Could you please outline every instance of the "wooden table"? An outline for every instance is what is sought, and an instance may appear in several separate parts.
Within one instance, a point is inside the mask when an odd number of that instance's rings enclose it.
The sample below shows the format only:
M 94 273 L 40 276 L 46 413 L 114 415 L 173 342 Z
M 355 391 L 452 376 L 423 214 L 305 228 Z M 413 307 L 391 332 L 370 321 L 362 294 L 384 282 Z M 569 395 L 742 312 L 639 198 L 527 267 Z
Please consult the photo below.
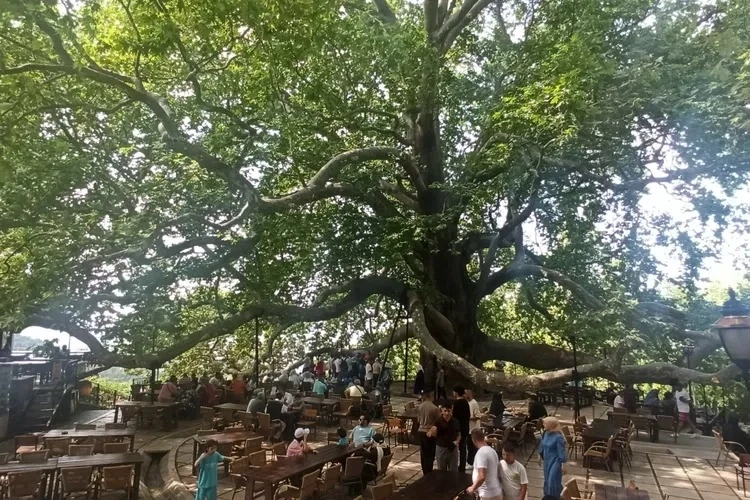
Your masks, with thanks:
M 45 438 L 67 438 L 83 440 L 89 438 L 127 438 L 130 443 L 130 451 L 134 452 L 135 428 L 127 428 L 125 429 L 104 429 L 82 430 L 75 430 L 57 429 L 46 432 L 42 437 Z
M 264 486 L 264 500 L 273 500 L 276 486 L 281 481 L 320 469 L 327 463 L 343 459 L 354 453 L 359 448 L 348 446 L 327 445 L 317 449 L 317 453 L 309 453 L 299 457 L 293 457 L 287 458 L 280 462 L 274 462 L 260 467 L 252 468 L 242 474 L 248 479 L 245 494 L 245 500 L 253 500 L 255 493 L 255 482 L 261 482 Z M 471 476 L 464 474 L 470 480 Z
M 192 462 L 193 466 L 193 475 L 196 475 L 196 470 L 194 464 L 198 457 L 200 445 L 211 439 L 215 440 L 219 445 L 226 444 L 233 444 L 237 442 L 243 442 L 247 439 L 258 437 L 258 434 L 252 431 L 236 431 L 232 432 L 218 432 L 214 434 L 198 436 L 196 435 L 193 436 L 193 458 Z
M 118 401 L 115 405 L 114 423 L 117 423 L 120 408 L 125 407 L 153 407 L 165 409 L 167 411 L 171 414 L 171 419 L 175 427 L 177 426 L 177 411 L 180 404 L 176 402 L 142 401 Z
M 9 462 L 5 464 L 0 464 L 0 475 L 4 476 L 12 472 L 22 472 L 41 471 L 45 473 L 40 489 L 42 498 L 51 498 L 55 491 L 47 491 L 54 489 L 54 474 L 57 468 L 58 462 L 58 458 L 50 458 L 43 462 L 31 463 Z M 49 481 L 51 477 L 53 480 Z
M 224 410 L 243 411 L 247 411 L 247 405 L 238 403 L 223 403 L 212 407 L 216 410 Z
M 132 452 L 127 453 L 99 454 L 84 456 L 68 456 L 60 457 L 57 462 L 58 469 L 74 467 L 89 467 L 100 468 L 109 466 L 130 465 L 134 465 L 134 482 L 130 494 L 131 500 L 137 500 L 139 497 L 139 488 L 141 477 L 141 469 L 144 459 L 142 453 Z M 95 487 L 94 498 L 97 498 L 98 491 L 98 483 Z
M 469 474 L 436 470 L 420 478 L 392 496 L 390 500 L 450 500 L 452 499 L 472 484 L 472 476 Z
M 340 403 L 341 399 L 325 398 L 320 398 L 309 396 L 298 399 L 304 403 L 320 409 L 319 414 L 323 414 L 323 408 L 329 407 L 328 415 L 328 419 L 329 425 L 333 422 L 332 418 L 332 414 L 334 409 L 336 405 Z
M 594 500 L 650 500 L 648 492 L 640 489 L 632 489 L 594 483 Z
M 492 431 L 496 429 L 505 429 L 509 427 L 514 429 L 521 425 L 526 421 L 526 417 L 504 416 L 503 417 L 500 428 L 492 421 L 486 421 L 480 422 L 480 426 L 489 430 Z

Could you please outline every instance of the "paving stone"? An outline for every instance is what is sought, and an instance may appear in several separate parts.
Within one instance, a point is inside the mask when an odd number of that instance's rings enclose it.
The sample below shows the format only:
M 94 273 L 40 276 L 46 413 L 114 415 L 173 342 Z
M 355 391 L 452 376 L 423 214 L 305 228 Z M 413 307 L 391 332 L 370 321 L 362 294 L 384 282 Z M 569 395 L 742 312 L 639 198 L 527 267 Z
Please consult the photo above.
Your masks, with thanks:
M 714 493 L 727 494 L 733 494 L 732 488 L 725 483 L 721 480 L 717 479 L 717 481 L 712 483 L 694 482 L 694 487 L 705 497 L 712 497 Z
M 671 497 L 675 497 L 691 499 L 696 499 L 700 500 L 700 497 L 697 491 L 693 488 L 679 488 L 663 487 L 662 485 L 661 490 L 664 495 L 669 495 L 671 499 Z

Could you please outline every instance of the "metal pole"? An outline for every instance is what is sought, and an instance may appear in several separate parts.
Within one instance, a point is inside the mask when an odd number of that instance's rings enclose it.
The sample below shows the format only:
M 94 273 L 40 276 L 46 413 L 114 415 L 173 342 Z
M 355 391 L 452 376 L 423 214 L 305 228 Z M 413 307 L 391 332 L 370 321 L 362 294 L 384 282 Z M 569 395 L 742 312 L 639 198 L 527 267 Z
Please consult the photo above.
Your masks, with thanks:
M 574 419 L 576 423 L 580 415 L 579 400 L 578 372 L 577 369 L 577 360 L 576 337 L 571 335 L 571 340 L 572 344 L 574 365 L 573 373 L 574 387 Z
M 151 370 L 150 383 L 150 401 L 153 403 L 155 400 L 155 395 L 154 395 L 156 380 L 156 368 L 152 368 Z
M 408 350 L 409 342 L 409 333 L 410 335 L 409 327 L 411 318 L 407 316 L 406 321 L 406 333 L 405 352 L 405 356 L 404 379 L 404 394 L 407 395 L 407 384 L 408 364 L 409 354 Z
M 257 389 L 259 386 L 259 320 L 256 316 L 255 321 L 255 359 L 254 382 Z

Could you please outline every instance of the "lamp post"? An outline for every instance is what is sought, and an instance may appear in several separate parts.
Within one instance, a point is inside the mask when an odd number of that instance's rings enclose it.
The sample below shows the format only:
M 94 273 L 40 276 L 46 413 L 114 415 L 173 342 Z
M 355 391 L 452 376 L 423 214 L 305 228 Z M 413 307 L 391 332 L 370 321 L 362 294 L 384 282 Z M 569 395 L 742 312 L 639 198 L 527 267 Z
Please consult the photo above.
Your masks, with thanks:
M 691 357 L 694 351 L 695 346 L 692 340 L 687 340 L 683 346 L 683 353 L 686 358 L 687 369 L 691 369 Z M 692 382 L 688 380 L 689 397 L 692 402 L 693 399 L 692 386 Z
M 722 317 L 711 326 L 712 330 L 716 331 L 730 360 L 740 368 L 747 387 L 750 391 L 750 315 L 750 310 L 737 299 L 735 291 L 730 287 L 728 291 L 729 298 L 724 304 L 721 311 Z
M 577 359 L 576 338 L 573 334 L 570 339 L 572 346 L 574 366 L 573 369 L 574 395 L 574 422 L 578 422 L 580 416 L 579 395 L 578 375 L 577 364 Z
M 411 317 L 407 315 L 406 320 L 406 331 L 405 352 L 405 356 L 404 379 L 404 395 L 408 394 L 407 393 L 407 384 L 408 364 L 409 354 L 408 350 L 409 344 L 410 325 L 412 321 Z

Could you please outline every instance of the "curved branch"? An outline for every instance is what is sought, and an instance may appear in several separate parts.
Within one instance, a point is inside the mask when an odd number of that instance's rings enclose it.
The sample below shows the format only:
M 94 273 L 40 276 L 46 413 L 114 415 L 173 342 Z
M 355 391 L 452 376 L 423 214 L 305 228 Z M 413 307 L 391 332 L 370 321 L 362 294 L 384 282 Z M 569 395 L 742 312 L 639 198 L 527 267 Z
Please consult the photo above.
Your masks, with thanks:
M 436 41 L 440 44 L 442 52 L 445 53 L 450 49 L 456 38 L 460 35 L 461 31 L 480 15 L 481 12 L 496 0 L 464 0 L 459 10 L 446 19 L 446 20 L 437 32 L 436 37 Z

